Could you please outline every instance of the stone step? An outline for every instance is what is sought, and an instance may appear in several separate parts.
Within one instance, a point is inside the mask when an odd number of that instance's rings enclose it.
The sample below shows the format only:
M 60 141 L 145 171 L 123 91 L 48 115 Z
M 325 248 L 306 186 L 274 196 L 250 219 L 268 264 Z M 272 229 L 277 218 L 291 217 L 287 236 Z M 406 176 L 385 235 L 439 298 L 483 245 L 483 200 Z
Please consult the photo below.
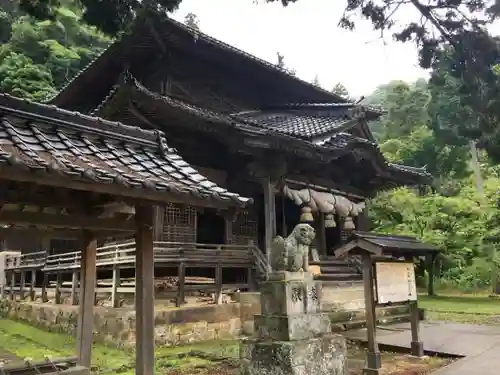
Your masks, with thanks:
M 315 278 L 316 280 L 328 282 L 337 282 L 354 281 L 358 281 L 362 279 L 362 275 L 359 274 L 354 272 L 349 272 L 347 273 L 333 273 L 316 275 Z
M 331 328 L 332 326 L 332 331 L 337 333 L 352 330 L 366 328 L 366 319 L 358 319 L 354 320 L 336 323 L 332 323 Z M 377 318 L 377 325 L 382 326 L 387 326 L 398 323 L 409 322 L 410 318 L 409 314 L 399 314 L 397 315 L 388 316 L 381 318 Z
M 332 256 L 326 256 L 315 262 L 314 261 L 310 262 L 311 265 L 315 265 L 320 267 L 320 275 L 316 275 L 315 279 L 327 282 L 335 282 L 358 281 L 362 279 L 362 275 L 357 268 L 350 264 L 348 260 L 344 258 L 339 258 Z
M 327 266 L 329 267 L 320 266 L 321 273 L 324 274 L 348 273 L 356 273 L 350 265 L 344 264 L 345 265 L 333 266 Z
M 322 267 L 324 266 L 328 267 L 329 266 L 343 266 L 347 265 L 349 266 L 348 262 L 344 259 L 336 258 L 331 258 L 333 259 L 328 259 L 317 261 L 310 261 L 310 264 L 313 265 L 317 265 Z
M 356 309 L 358 310 L 332 312 L 329 314 L 332 325 L 332 330 L 336 332 L 346 331 L 352 329 L 358 329 L 366 327 L 365 313 L 366 314 L 364 309 Z M 390 306 L 376 309 L 377 323 L 379 325 L 388 325 L 402 322 L 406 322 L 410 320 L 409 311 L 409 306 Z

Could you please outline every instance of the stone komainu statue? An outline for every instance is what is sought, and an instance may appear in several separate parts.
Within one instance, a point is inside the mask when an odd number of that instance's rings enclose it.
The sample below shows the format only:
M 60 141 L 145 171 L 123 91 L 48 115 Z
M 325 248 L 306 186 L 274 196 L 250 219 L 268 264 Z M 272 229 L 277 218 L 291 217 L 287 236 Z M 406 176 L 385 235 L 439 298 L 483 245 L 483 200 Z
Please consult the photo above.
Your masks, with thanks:
M 308 267 L 309 248 L 315 236 L 315 229 L 308 224 L 298 224 L 289 236 L 285 238 L 278 236 L 273 240 L 270 258 L 271 267 L 272 271 L 284 271 L 297 272 L 302 270 L 307 273 Z

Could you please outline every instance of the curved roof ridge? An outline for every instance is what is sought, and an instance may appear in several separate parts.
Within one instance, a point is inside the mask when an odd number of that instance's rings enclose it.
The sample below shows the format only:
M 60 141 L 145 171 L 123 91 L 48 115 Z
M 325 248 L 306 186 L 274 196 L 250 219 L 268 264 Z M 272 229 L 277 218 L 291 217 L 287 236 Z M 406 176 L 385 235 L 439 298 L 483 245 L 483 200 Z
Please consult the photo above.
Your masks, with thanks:
M 127 125 L 120 122 L 112 121 L 75 111 L 66 110 L 53 105 L 40 103 L 27 99 L 20 98 L 4 93 L 0 93 L 0 112 L 7 113 L 12 113 L 18 116 L 32 119 L 49 123 L 56 123 L 59 125 L 70 127 L 75 130 L 79 128 L 83 131 L 94 132 L 108 136 L 111 138 L 118 136 L 126 138 L 134 143 L 143 143 L 156 144 L 160 130 L 150 130 L 135 126 Z M 107 129 L 102 127 L 104 125 Z

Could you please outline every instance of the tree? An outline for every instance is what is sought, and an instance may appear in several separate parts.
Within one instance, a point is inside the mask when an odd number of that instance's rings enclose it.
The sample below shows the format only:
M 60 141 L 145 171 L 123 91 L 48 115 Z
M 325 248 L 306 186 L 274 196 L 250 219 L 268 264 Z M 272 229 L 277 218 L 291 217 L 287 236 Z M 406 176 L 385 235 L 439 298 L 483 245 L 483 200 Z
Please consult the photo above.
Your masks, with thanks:
M 16 96 L 41 101 L 50 97 L 55 91 L 53 80 L 51 73 L 45 66 L 36 64 L 27 56 L 15 52 L 11 52 L 4 57 L 0 66 L 0 92 L 7 92 Z
M 343 98 L 349 98 L 349 94 L 347 88 L 341 83 L 339 82 L 335 84 L 331 91 L 333 92 L 331 93 L 337 94 L 337 95 L 342 97 Z
M 200 25 L 199 20 L 196 14 L 190 12 L 185 16 L 185 20 L 184 23 L 188 26 L 196 30 L 200 30 Z
M 0 12 L 0 19 L 9 20 L 8 28 L 1 28 L 9 31 L 2 36 L 5 41 L 0 48 L 0 90 L 22 97 L 38 100 L 43 100 L 48 98 L 68 82 L 79 71 L 91 61 L 109 45 L 111 40 L 95 29 L 81 22 L 82 10 L 78 7 L 76 2 L 67 0 L 64 7 L 56 8 L 53 21 L 37 21 L 27 16 L 14 7 L 4 10 L 2 19 Z
M 316 75 L 315 76 L 311 82 L 314 85 L 318 87 L 321 87 L 321 83 L 320 82 L 319 77 L 320 76 Z
M 277 68 L 291 75 L 295 76 L 296 73 L 294 69 L 290 69 L 289 66 L 288 68 L 285 62 L 285 57 L 281 53 L 277 52 L 277 62 L 276 64 Z
M 430 101 L 430 93 L 426 83 L 418 81 L 412 85 L 402 81 L 393 81 L 376 89 L 375 92 L 364 100 L 364 104 L 380 106 L 386 110 L 386 113 L 377 123 L 372 125 L 376 128 L 376 133 L 380 141 L 384 141 L 391 138 L 407 135 L 416 127 L 427 124 L 429 120 L 428 111 L 428 105 Z

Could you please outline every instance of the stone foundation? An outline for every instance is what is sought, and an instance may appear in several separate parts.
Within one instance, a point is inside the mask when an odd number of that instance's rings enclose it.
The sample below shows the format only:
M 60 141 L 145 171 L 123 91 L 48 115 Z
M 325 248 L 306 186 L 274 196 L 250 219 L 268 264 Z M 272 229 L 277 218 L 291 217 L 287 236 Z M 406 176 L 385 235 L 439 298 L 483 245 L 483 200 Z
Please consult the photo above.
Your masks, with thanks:
M 240 345 L 241 375 L 346 375 L 346 355 L 347 351 L 345 337 L 331 333 L 331 325 L 328 313 L 322 311 L 322 288 L 321 283 L 314 280 L 312 273 L 306 272 L 275 271 L 270 273 L 268 279 L 261 284 L 261 313 L 255 315 L 255 336 L 243 339 Z
M 236 303 L 215 305 L 165 310 L 156 310 L 155 315 L 155 340 L 157 345 L 170 345 L 187 344 L 195 342 L 237 338 L 240 333 L 240 304 Z M 0 303 L 0 316 L 14 320 L 23 321 L 46 330 L 67 333 L 73 335 L 76 331 L 78 311 L 77 306 L 59 305 L 13 301 L 2 299 Z M 102 342 L 123 347 L 135 347 L 135 311 L 131 309 L 94 307 L 94 337 L 96 341 Z
M 346 358 L 345 354 L 347 350 L 346 345 L 345 338 L 339 335 L 327 335 L 322 337 L 296 341 L 264 342 L 254 339 L 246 339 L 242 342 L 240 354 L 241 366 L 242 371 L 241 375 L 318 375 L 322 374 L 337 375 L 344 375 L 346 366 Z

